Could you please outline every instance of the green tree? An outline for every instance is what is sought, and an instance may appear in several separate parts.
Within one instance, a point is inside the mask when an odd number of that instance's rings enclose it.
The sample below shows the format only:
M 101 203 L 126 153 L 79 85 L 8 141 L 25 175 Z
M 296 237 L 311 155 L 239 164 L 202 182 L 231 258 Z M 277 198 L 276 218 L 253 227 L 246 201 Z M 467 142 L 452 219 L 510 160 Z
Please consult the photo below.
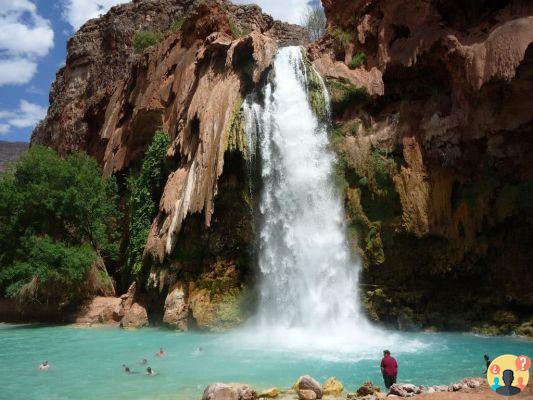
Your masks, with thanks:
M 136 175 L 132 175 L 128 178 L 129 198 L 129 245 L 127 251 L 127 265 L 134 276 L 138 276 L 142 269 L 142 256 L 152 222 L 156 214 L 160 195 L 169 172 L 165 162 L 165 156 L 169 146 L 170 140 L 167 134 L 163 132 L 156 132 L 152 142 L 145 154 L 140 172 Z
M 52 301 L 63 306 L 78 297 L 84 288 L 84 274 L 94 265 L 104 266 L 104 261 L 117 259 L 120 234 L 118 223 L 120 216 L 117 206 L 117 189 L 114 179 L 102 178 L 102 173 L 96 161 L 84 153 L 74 153 L 62 160 L 53 150 L 38 146 L 32 146 L 11 171 L 0 175 L 0 274 L 0 292 L 13 297 L 19 296 L 33 285 L 31 301 Z M 59 290 L 58 296 L 50 296 L 52 288 Z

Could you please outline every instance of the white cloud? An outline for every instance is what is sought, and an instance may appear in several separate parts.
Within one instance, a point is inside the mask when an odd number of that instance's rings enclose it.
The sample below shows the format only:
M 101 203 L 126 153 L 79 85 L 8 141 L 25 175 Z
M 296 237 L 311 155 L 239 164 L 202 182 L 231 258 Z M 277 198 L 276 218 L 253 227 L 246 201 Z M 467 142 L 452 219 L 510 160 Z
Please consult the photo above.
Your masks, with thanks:
M 19 108 L 15 110 L 0 110 L 0 134 L 5 134 L 10 132 L 14 128 L 32 128 L 46 116 L 47 108 L 34 103 L 29 102 L 25 100 L 21 100 L 19 104 Z
M 98 17 L 101 14 L 105 14 L 111 7 L 115 5 L 129 2 L 131 0 L 64 0 L 65 9 L 62 17 L 76 30 L 80 28 L 87 20 Z
M 295 24 L 299 24 L 309 3 L 309 0 L 232 0 L 236 4 L 247 4 L 254 3 L 260 6 L 264 12 L 271 15 L 276 19 Z
M 13 58 L 1 59 L 0 57 L 0 86 L 10 84 L 24 84 L 29 82 L 33 77 L 37 71 L 37 64 L 35 61 L 31 61 L 27 59 L 19 59 Z
M 37 72 L 37 64 L 38 58 L 46 56 L 54 46 L 54 33 L 50 22 L 39 15 L 34 2 L 29 0 L 0 0 L 0 86 L 10 84 L 24 84 L 29 82 Z

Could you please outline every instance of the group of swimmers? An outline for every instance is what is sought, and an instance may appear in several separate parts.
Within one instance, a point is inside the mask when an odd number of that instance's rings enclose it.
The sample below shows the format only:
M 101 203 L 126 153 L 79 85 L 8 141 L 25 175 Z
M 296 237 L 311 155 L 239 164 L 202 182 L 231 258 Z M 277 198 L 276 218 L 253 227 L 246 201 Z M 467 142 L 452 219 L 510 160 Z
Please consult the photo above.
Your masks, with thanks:
M 155 354 L 156 357 L 163 358 L 167 355 L 163 347 L 161 347 L 159 351 Z M 137 372 L 132 371 L 127 365 L 123 364 L 122 366 L 123 368 L 125 373 L 130 374 L 134 374 Z M 146 375 L 151 376 L 158 374 L 149 366 L 146 369 Z M 141 365 L 145 366 L 148 362 L 147 359 L 142 359 L 141 364 Z
M 44 360 L 39 366 L 38 369 L 42 371 L 47 370 L 51 367 L 48 360 Z M 156 354 L 155 352 L 155 357 L 164 358 L 167 354 L 162 346 Z M 129 374 L 133 374 L 138 373 L 133 371 L 124 363 L 122 366 L 125 373 Z M 146 369 L 146 375 L 152 376 L 157 374 L 149 365 Z M 144 366 L 148 363 L 147 359 L 142 359 L 140 364 Z M 203 352 L 202 347 L 199 347 L 196 351 L 197 355 Z

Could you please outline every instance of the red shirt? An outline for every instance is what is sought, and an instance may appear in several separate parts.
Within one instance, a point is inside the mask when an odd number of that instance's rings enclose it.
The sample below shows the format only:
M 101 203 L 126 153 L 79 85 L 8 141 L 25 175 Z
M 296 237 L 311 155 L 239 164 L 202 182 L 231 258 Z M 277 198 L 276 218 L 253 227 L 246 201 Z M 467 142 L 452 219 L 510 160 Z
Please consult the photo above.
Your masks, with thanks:
M 387 376 L 397 376 L 397 372 L 398 368 L 397 362 L 392 356 L 388 355 L 384 357 L 383 358 L 381 362 L 381 366 L 383 369 L 383 374 Z

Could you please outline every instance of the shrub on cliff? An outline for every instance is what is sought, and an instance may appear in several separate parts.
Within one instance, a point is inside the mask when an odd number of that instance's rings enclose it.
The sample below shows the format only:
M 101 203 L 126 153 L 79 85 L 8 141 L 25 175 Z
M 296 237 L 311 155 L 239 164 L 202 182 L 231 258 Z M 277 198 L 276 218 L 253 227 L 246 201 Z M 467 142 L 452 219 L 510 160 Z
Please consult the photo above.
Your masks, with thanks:
M 140 172 L 138 174 L 130 175 L 128 179 L 128 187 L 130 192 L 128 205 L 129 209 L 129 243 L 127 251 L 127 264 L 134 276 L 138 275 L 142 268 L 142 256 L 152 221 L 157 211 L 158 202 L 168 171 L 165 165 L 164 159 L 170 143 L 168 135 L 163 132 L 156 132 L 153 139 L 152 143 L 145 154 Z
M 141 31 L 134 34 L 133 40 L 133 46 L 136 53 L 140 53 L 146 49 L 156 44 L 162 39 L 163 35 L 161 32 L 155 31 Z
M 117 220 L 120 216 L 116 204 L 116 186 L 113 179 L 103 179 L 97 162 L 86 154 L 74 153 L 62 160 L 53 150 L 34 145 L 9 172 L 0 175 L 0 279 L 0 294 L 16 297 L 32 292 L 32 296 L 24 296 L 27 300 L 66 305 L 79 298 L 84 290 L 85 275 L 92 268 L 99 268 L 105 273 L 102 260 L 114 259 L 118 252 Z

